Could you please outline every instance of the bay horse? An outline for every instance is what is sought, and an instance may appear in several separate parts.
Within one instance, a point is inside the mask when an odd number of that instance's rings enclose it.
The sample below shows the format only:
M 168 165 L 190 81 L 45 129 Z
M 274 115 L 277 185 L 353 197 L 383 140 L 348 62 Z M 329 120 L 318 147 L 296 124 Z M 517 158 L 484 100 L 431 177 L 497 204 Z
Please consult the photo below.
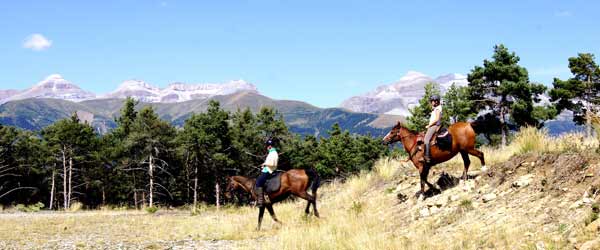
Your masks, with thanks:
M 430 168 L 435 165 L 449 160 L 459 153 L 461 154 L 464 164 L 464 170 L 461 178 L 465 181 L 467 180 L 467 174 L 470 163 L 469 155 L 475 156 L 481 161 L 481 165 L 485 166 L 484 154 L 475 148 L 475 143 L 476 133 L 471 123 L 465 122 L 458 122 L 451 125 L 448 129 L 452 139 L 452 143 L 449 150 L 442 150 L 436 145 L 431 145 L 431 163 L 426 163 L 421 160 L 425 150 L 418 150 L 418 144 L 422 143 L 417 139 L 423 139 L 422 134 L 408 129 L 399 121 L 383 139 L 383 144 L 388 145 L 395 142 L 400 141 L 408 155 L 409 159 L 419 171 L 421 188 L 416 195 L 425 194 L 425 184 L 432 190 L 440 191 L 434 185 L 428 182 L 427 178 Z
M 314 215 L 318 218 L 320 217 L 317 208 L 317 190 L 320 184 L 320 178 L 314 169 L 291 169 L 280 174 L 280 188 L 275 192 L 267 194 L 269 198 L 270 202 L 259 208 L 259 213 L 257 230 L 260 230 L 265 208 L 267 209 L 274 222 L 281 223 L 277 218 L 273 209 L 272 205 L 285 199 L 291 194 L 301 198 L 307 200 L 307 205 L 305 211 L 306 215 L 309 215 L 310 211 L 310 206 L 312 203 Z M 227 177 L 228 183 L 225 195 L 227 198 L 231 198 L 231 193 L 235 190 L 239 190 L 240 189 L 251 194 L 252 198 L 256 201 L 255 187 L 256 179 L 243 176 L 232 176 Z M 312 195 L 307 192 L 310 187 Z

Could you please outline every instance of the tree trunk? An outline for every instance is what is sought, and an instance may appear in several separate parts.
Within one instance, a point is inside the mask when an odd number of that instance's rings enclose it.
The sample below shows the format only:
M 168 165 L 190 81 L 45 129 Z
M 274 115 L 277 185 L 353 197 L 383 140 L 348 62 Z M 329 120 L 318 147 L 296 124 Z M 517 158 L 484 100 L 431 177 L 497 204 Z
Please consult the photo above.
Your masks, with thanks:
M 105 188 L 103 185 L 102 190 L 102 206 L 105 206 L 106 204 L 106 197 Z
M 186 152 L 186 158 L 185 162 L 186 166 L 185 168 L 186 176 L 187 179 L 186 182 L 187 187 L 186 192 L 186 201 L 189 201 L 190 195 L 191 184 L 190 183 L 190 169 L 189 156 L 189 152 Z
M 136 186 L 136 182 L 135 173 L 132 173 L 133 179 L 133 194 L 134 202 L 134 206 L 137 210 L 138 206 L 138 196 Z
M 586 122 L 586 134 L 587 138 L 591 138 L 592 136 L 592 125 L 591 121 L 592 117 L 590 107 L 588 107 L 586 110 L 585 116 Z M 590 106 L 592 105 L 588 105 Z
M 215 186 L 216 194 L 216 205 L 218 211 L 220 208 L 220 199 L 219 186 L 218 179 Z
M 73 161 L 72 157 L 69 157 L 69 169 L 68 186 L 68 206 L 69 208 L 71 204 L 72 194 L 72 177 Z
M 507 143 L 506 123 L 505 116 L 505 108 L 503 107 L 501 107 L 500 115 L 501 133 L 502 138 L 501 139 L 501 144 L 503 148 L 506 147 Z
M 55 168 L 52 169 L 51 184 L 51 188 L 49 204 L 49 209 L 52 210 L 53 208 L 54 199 L 55 187 Z
M 195 213 L 195 211 L 197 207 L 197 194 L 198 176 L 198 169 L 199 168 L 195 167 L 195 175 L 194 182 L 193 199 L 193 204 L 194 208 L 193 210 Z
M 145 208 L 146 206 L 146 193 L 144 192 L 142 192 L 142 208 Z
M 66 148 L 67 147 L 63 146 L 62 154 L 63 170 L 63 196 L 64 200 L 63 207 L 66 211 L 68 207 L 68 203 L 67 184 L 68 173 L 67 170 L 66 158 L 65 154 Z
M 153 158 L 152 154 L 150 154 L 149 161 L 149 207 L 153 207 L 153 183 L 154 185 L 153 176 L 153 171 L 154 167 L 153 162 Z

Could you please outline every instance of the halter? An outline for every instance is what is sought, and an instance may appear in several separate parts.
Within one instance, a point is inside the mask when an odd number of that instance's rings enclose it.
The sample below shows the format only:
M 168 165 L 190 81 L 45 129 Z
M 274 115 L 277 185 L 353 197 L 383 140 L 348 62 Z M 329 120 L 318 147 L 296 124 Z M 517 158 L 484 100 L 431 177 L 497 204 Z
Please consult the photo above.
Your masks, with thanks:
M 416 147 L 418 138 L 418 134 L 413 136 L 415 136 L 415 138 L 413 144 L 409 149 L 407 153 L 409 154 L 409 159 L 412 160 L 412 157 L 415 155 L 412 153 L 414 148 Z M 400 136 L 400 141 L 405 138 L 413 134 L 410 133 L 410 131 L 407 132 L 409 133 L 408 135 Z M 401 126 L 400 129 L 405 128 Z M 398 134 L 401 132 L 399 131 L 397 134 Z

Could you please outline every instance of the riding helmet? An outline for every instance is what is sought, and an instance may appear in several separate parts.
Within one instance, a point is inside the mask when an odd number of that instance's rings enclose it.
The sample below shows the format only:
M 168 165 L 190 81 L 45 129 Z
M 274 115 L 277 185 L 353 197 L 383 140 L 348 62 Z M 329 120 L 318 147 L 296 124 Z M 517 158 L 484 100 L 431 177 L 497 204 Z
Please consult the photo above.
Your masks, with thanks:
M 273 146 L 274 144 L 274 140 L 272 138 L 268 138 L 265 142 L 265 145 L 268 146 Z
M 440 99 L 439 95 L 433 95 L 431 96 L 430 96 L 429 100 L 432 101 L 440 101 Z

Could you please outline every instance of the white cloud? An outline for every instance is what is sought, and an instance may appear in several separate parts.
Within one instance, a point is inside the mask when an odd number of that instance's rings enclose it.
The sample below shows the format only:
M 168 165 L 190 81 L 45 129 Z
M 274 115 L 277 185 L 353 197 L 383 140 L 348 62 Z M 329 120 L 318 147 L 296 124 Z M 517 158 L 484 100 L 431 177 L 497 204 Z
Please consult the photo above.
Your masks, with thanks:
M 47 49 L 52 46 L 52 41 L 47 39 L 47 38 L 40 34 L 32 34 L 26 38 L 23 44 L 23 48 L 31 49 L 35 51 L 39 51 Z
M 555 13 L 555 16 L 558 17 L 570 17 L 574 14 L 570 11 L 564 10 L 560 11 L 559 11 Z

